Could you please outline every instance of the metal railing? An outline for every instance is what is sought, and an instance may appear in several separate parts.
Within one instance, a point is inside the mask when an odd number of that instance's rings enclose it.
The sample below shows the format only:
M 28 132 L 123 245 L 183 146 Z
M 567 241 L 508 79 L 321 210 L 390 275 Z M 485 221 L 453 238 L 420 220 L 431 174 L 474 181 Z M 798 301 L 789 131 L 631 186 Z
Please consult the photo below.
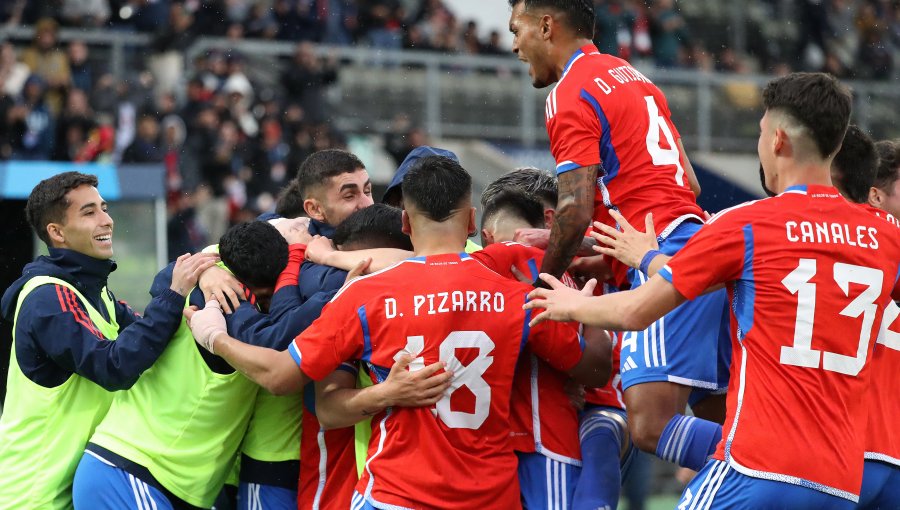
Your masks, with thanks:
M 335 58 L 341 63 L 339 80 L 326 96 L 332 122 L 344 131 L 389 133 L 393 117 L 401 112 L 426 128 L 431 136 L 475 138 L 512 142 L 531 147 L 547 143 L 543 114 L 545 98 L 550 89 L 535 90 L 531 85 L 526 66 L 512 57 L 455 55 L 413 50 L 391 51 L 362 47 L 316 46 L 318 56 Z M 688 70 L 658 69 L 637 61 L 634 65 L 666 93 L 675 122 L 689 148 L 705 151 L 754 151 L 761 111 L 760 90 L 772 77 L 760 75 L 741 75 Z M 278 88 L 280 71 L 286 64 L 282 61 L 294 53 L 295 43 L 201 37 L 185 52 L 186 77 L 195 58 L 211 50 L 237 49 L 245 58 L 252 79 Z M 848 82 L 855 94 L 855 122 L 878 139 L 900 136 L 900 87 L 896 81 L 886 82 Z M 61 29 L 60 41 L 79 39 L 108 50 L 110 71 L 121 79 L 144 65 L 144 58 L 153 55 L 148 46 L 153 37 L 143 34 L 98 30 Z M 0 28 L 0 36 L 26 42 L 33 34 L 31 27 Z

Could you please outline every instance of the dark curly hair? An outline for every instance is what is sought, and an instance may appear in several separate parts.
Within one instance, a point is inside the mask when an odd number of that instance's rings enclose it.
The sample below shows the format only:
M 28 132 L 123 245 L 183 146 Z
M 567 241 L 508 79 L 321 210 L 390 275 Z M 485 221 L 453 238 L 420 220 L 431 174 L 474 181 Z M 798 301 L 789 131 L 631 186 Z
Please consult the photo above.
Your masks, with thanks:
M 264 221 L 253 221 L 232 226 L 220 239 L 219 252 L 222 261 L 240 281 L 249 287 L 265 288 L 274 287 L 280 274 L 288 263 L 288 243 L 275 227 Z

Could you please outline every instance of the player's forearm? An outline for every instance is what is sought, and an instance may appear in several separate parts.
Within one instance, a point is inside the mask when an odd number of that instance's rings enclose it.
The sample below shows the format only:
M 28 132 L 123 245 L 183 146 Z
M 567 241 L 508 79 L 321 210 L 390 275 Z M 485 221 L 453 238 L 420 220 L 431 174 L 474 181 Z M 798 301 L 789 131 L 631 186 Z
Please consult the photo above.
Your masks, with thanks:
M 280 351 L 246 344 L 223 332 L 218 334 L 214 340 L 215 354 L 223 358 L 234 368 L 256 383 L 275 395 L 282 395 L 296 393 L 303 387 L 308 380 L 285 351 Z
M 316 411 L 318 420 L 323 429 L 334 429 L 352 426 L 382 411 L 390 405 L 384 394 L 380 385 L 375 385 L 363 389 L 347 388 L 327 389 L 321 393 L 317 393 Z
M 413 252 L 398 249 L 386 248 L 375 248 L 371 249 L 352 251 L 333 251 L 324 256 L 322 264 L 334 267 L 347 271 L 351 270 L 362 260 L 369 258 L 373 259 L 368 269 L 371 272 L 381 270 L 405 259 L 413 256 Z
M 593 211 L 593 203 L 594 177 L 596 173 L 596 165 L 571 171 L 561 175 L 559 182 L 559 199 L 547 249 L 542 263 L 541 272 L 551 274 L 558 278 L 568 267 L 579 248 L 584 237 L 584 233 L 590 222 Z

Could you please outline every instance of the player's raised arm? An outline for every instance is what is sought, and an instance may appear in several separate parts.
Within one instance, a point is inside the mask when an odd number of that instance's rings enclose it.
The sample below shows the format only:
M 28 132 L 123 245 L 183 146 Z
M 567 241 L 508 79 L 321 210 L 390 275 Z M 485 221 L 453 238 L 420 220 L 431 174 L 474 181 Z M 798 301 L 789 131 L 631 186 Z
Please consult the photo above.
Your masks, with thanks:
M 568 171 L 559 175 L 559 197 L 546 254 L 540 271 L 558 277 L 566 270 L 577 252 L 593 214 L 594 191 L 598 166 L 592 165 Z M 543 282 L 534 282 L 538 285 L 543 285 Z
M 680 160 L 681 160 L 682 166 L 688 179 L 689 186 L 695 197 L 699 197 L 701 192 L 701 188 L 691 163 L 686 154 L 681 138 L 679 137 L 676 142 L 678 147 Z
M 184 313 L 196 341 L 207 350 L 225 359 L 229 364 L 255 382 L 275 395 L 297 393 L 309 380 L 299 368 L 288 351 L 280 351 L 246 344 L 228 335 L 222 310 L 217 301 L 213 300 L 208 302 L 203 310 L 197 311 L 190 308 L 185 309 Z

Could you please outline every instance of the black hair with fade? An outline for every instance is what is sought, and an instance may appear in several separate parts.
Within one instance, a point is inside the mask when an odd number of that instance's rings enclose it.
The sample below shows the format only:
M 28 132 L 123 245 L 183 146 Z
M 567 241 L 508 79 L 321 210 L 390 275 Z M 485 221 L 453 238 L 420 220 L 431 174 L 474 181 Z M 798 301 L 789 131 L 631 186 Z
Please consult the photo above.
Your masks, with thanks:
M 533 227 L 541 229 L 544 225 L 544 210 L 543 206 L 538 198 L 520 189 L 512 188 L 498 192 L 484 207 L 482 217 L 482 229 L 500 213 L 507 213 L 521 219 Z
M 534 9 L 547 9 L 554 10 L 564 15 L 565 21 L 575 34 L 588 39 L 593 38 L 595 18 L 594 9 L 592 0 L 508 0 L 510 7 L 514 7 L 520 3 L 524 3 L 525 11 L 530 11 Z
M 840 146 L 848 125 L 852 108 L 852 98 L 849 89 L 832 76 L 824 73 L 792 73 L 768 83 L 763 92 L 763 100 L 766 110 L 781 110 L 797 120 L 810 134 L 822 158 L 826 158 L 836 153 Z
M 290 181 L 280 192 L 276 201 L 275 213 L 284 218 L 294 218 L 301 217 L 306 215 L 305 209 L 303 203 L 303 197 L 300 191 L 299 181 L 295 178 Z
M 410 239 L 402 230 L 402 210 L 385 204 L 376 204 L 356 211 L 344 220 L 336 229 L 332 239 L 335 244 L 347 250 L 350 245 L 354 249 L 385 248 L 394 248 L 412 251 L 413 247 Z
M 97 176 L 71 171 L 59 174 L 41 181 L 33 188 L 26 204 L 26 216 L 27 220 L 38 237 L 50 248 L 51 240 L 46 228 L 49 223 L 64 223 L 66 215 L 66 211 L 70 204 L 66 197 L 69 192 L 83 185 L 98 186 Z
M 276 228 L 267 222 L 253 221 L 232 226 L 220 239 L 219 253 L 223 262 L 239 281 L 250 287 L 265 288 L 275 286 L 279 275 L 288 263 L 288 243 Z
M 471 177 L 459 163 L 449 158 L 440 156 L 430 156 L 422 158 L 415 163 L 404 178 L 403 183 L 404 203 L 407 208 L 411 204 L 415 206 L 416 210 L 423 213 L 431 220 L 437 222 L 442 222 L 449 218 L 454 211 L 460 208 L 464 200 L 471 199 L 472 185 Z
M 879 161 L 873 186 L 877 187 L 890 195 L 892 194 L 893 184 L 900 176 L 900 139 L 893 140 L 885 140 L 875 143 L 876 151 L 879 157 Z
M 358 157 L 347 151 L 336 149 L 328 149 L 313 153 L 304 160 L 297 173 L 298 189 L 303 200 L 307 199 L 314 188 L 325 184 L 329 178 L 346 173 L 351 173 L 366 167 Z
M 875 179 L 878 162 L 878 157 L 873 140 L 862 130 L 857 126 L 851 124 L 847 130 L 841 148 L 832 162 L 832 176 L 838 180 L 837 185 L 846 194 L 846 198 L 856 203 L 863 203 L 867 202 L 869 191 Z
M 558 181 L 556 176 L 546 171 L 533 167 L 521 167 L 513 170 L 503 175 L 488 185 L 483 192 L 480 199 L 482 207 L 486 208 L 491 201 L 504 190 L 515 189 L 521 190 L 537 198 L 544 204 L 549 204 L 555 208 L 558 200 Z

